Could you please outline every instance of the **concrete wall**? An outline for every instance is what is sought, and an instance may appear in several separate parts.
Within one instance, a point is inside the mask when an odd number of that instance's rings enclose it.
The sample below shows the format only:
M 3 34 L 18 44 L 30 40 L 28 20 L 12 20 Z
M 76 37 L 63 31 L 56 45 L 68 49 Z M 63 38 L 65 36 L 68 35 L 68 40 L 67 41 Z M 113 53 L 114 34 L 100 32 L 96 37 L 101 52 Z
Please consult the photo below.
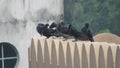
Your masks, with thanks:
M 36 29 L 36 25 L 39 23 L 51 23 L 53 21 L 59 22 L 61 19 L 62 14 L 63 16 L 63 1 L 61 0 L 0 0 L 0 7 L 1 5 L 0 10 L 0 43 L 3 42 L 8 42 L 14 45 L 17 49 L 19 53 L 20 57 L 19 61 L 18 66 L 17 68 L 28 68 L 28 47 L 30 46 L 30 42 L 33 36 L 34 37 L 39 37 L 41 36 L 37 33 Z
M 46 39 L 33 38 L 31 42 L 31 45 L 29 49 L 29 64 L 30 68 L 120 68 L 120 45 L 114 44 L 115 43 L 98 42 L 81 41 L 77 42 L 72 42 L 71 40 L 63 41 L 59 39 L 50 39 L 44 40 Z

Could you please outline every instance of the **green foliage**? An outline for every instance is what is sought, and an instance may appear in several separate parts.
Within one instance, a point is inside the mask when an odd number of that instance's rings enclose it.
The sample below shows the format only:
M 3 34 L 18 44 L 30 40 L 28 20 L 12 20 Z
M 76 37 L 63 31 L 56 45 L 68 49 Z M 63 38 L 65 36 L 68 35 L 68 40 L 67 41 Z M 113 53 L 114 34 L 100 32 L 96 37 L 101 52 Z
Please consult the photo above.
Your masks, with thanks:
M 64 19 L 66 23 L 70 23 L 72 24 L 79 30 L 83 27 L 85 23 L 89 23 L 90 24 L 90 28 L 92 32 L 94 35 L 102 32 L 110 32 L 115 34 L 120 35 L 120 29 L 119 31 L 120 23 L 120 0 L 64 0 L 64 15 L 65 13 L 64 18 L 66 19 Z
M 108 33 L 111 33 L 109 29 L 106 29 L 102 30 L 98 33 L 106 33 L 104 32 Z

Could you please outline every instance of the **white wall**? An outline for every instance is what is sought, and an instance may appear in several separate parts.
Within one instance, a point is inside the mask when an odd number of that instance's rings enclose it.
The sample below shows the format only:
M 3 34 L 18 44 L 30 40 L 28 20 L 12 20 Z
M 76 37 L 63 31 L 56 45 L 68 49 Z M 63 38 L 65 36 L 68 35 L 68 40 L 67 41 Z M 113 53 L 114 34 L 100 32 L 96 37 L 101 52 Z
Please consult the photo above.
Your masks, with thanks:
M 52 23 L 50 22 L 55 21 L 57 22 L 61 20 L 60 17 L 63 13 L 63 1 L 61 0 L 0 0 L 0 7 L 1 5 L 0 10 L 0 43 L 3 42 L 8 42 L 14 45 L 17 49 L 20 55 L 20 59 L 18 64 L 18 68 L 28 68 L 28 48 L 30 44 L 31 38 L 34 37 L 39 37 L 41 36 L 37 33 L 36 29 L 36 25 L 39 23 Z

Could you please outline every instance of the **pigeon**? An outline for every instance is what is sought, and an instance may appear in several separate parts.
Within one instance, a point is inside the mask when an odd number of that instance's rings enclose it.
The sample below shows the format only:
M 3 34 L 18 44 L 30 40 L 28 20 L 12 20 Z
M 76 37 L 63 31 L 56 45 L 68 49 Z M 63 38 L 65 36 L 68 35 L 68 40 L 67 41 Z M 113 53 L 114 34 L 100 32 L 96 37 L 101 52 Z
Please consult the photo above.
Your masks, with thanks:
M 69 25 L 71 24 L 66 24 L 63 22 L 62 22 L 58 24 L 58 29 L 62 34 L 63 36 L 67 41 L 68 37 L 72 36 L 70 32 Z
M 56 23 L 52 23 L 50 27 L 51 28 L 56 28 L 56 32 L 54 32 L 55 34 L 54 35 L 58 37 L 62 37 L 65 38 L 66 41 L 68 37 L 73 36 L 75 39 L 76 42 L 79 38 L 80 41 L 81 37 L 81 32 L 77 31 L 71 24 L 66 25 L 64 22 L 62 22 L 57 24 Z
M 37 25 L 37 29 L 36 27 L 38 33 L 42 36 L 44 31 L 44 24 L 41 24 L 41 23 Z
M 42 36 L 45 36 L 47 38 L 52 37 L 50 36 L 62 37 L 66 39 L 66 41 L 69 36 L 73 36 L 75 40 L 73 41 L 82 40 L 84 41 L 89 40 L 93 42 L 94 40 L 93 41 L 93 37 L 90 30 L 88 29 L 89 25 L 87 22 L 85 25 L 81 30 L 81 32 L 79 31 L 70 24 L 67 25 L 63 22 L 56 24 L 58 23 L 53 22 L 51 25 L 47 24 L 41 24 L 41 23 L 37 25 L 37 29 L 36 27 L 38 33 Z
M 54 21 L 49 27 L 49 29 L 51 29 L 53 35 L 56 36 L 54 35 L 58 36 L 55 34 L 58 34 L 58 27 L 56 26 L 58 26 Z
M 50 28 L 49 30 L 49 24 L 46 24 L 44 27 L 43 35 L 47 37 L 48 38 L 52 36 L 52 32 Z
M 57 24 L 53 22 L 50 26 L 50 29 L 52 29 L 52 32 L 54 36 L 59 37 L 67 38 L 69 36 L 65 33 L 69 31 L 65 30 L 69 28 L 65 27 L 65 24 L 62 22 Z
M 84 41 L 88 40 L 92 42 L 94 41 L 91 31 L 89 29 L 89 24 L 87 22 L 85 25 L 81 30 L 81 31 L 83 38 Z
M 42 36 L 44 36 L 48 38 L 51 36 L 52 36 L 52 32 L 51 29 L 47 28 L 49 27 L 49 24 L 41 24 L 41 23 L 37 25 L 37 29 L 36 27 L 38 33 Z
M 75 29 L 70 23 L 69 28 L 70 35 L 74 37 L 76 39 L 73 41 L 82 40 L 82 37 L 81 32 L 76 29 Z
M 50 26 L 50 28 L 57 28 L 58 24 L 57 25 L 54 21 Z
M 58 29 L 61 33 L 65 34 L 70 35 L 69 26 L 70 25 L 67 25 L 63 22 L 62 22 L 58 24 Z

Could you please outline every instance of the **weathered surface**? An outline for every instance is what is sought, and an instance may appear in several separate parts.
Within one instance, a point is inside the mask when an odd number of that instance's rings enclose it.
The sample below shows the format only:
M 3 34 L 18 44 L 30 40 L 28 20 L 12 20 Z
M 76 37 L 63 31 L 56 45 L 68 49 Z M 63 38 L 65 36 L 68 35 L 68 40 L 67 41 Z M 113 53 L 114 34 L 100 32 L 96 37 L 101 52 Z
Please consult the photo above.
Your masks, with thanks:
M 120 60 L 119 60 L 119 55 L 118 55 L 119 54 L 119 48 L 120 48 L 120 46 L 116 44 L 105 43 L 105 42 L 88 42 L 88 41 L 78 41 L 78 42 L 73 42 L 71 40 L 63 41 L 59 39 L 55 39 L 54 41 L 53 39 L 48 39 L 46 40 L 45 39 L 43 40 L 43 39 L 40 39 L 41 41 L 40 41 L 38 43 L 36 42 L 36 43 L 34 43 L 34 45 L 35 47 L 32 46 L 32 47 L 30 47 L 31 50 L 28 51 L 33 51 L 34 52 L 33 50 L 34 50 L 34 48 L 35 48 L 35 51 L 37 51 L 36 54 L 39 54 L 37 57 L 37 58 L 36 58 L 37 60 L 36 61 L 39 66 L 39 64 L 44 63 L 45 63 L 37 68 L 43 68 L 44 67 L 44 68 L 118 68 L 119 67 Z M 33 65 L 33 64 L 30 64 L 34 62 L 34 60 L 31 60 L 31 59 L 34 59 L 34 57 L 29 57 L 29 58 L 31 61 L 29 61 L 29 66 L 31 66 L 30 68 L 33 67 L 31 65 Z M 39 39 L 35 38 L 33 40 L 36 40 L 36 41 L 39 40 Z M 38 51 L 44 51 L 42 53 Z M 40 48 L 35 48 L 35 47 L 40 47 Z M 40 59 L 41 61 L 37 62 Z M 42 58 L 44 61 L 42 61 Z M 30 52 L 32 54 L 32 52 Z M 40 54 L 42 55 L 40 56 Z M 38 49 L 41 49 L 41 50 Z M 40 43 L 42 43 L 40 44 Z M 39 54 L 40 53 L 40 54 Z M 35 55 L 35 54 L 34 54 Z M 43 55 L 44 55 L 44 56 Z

